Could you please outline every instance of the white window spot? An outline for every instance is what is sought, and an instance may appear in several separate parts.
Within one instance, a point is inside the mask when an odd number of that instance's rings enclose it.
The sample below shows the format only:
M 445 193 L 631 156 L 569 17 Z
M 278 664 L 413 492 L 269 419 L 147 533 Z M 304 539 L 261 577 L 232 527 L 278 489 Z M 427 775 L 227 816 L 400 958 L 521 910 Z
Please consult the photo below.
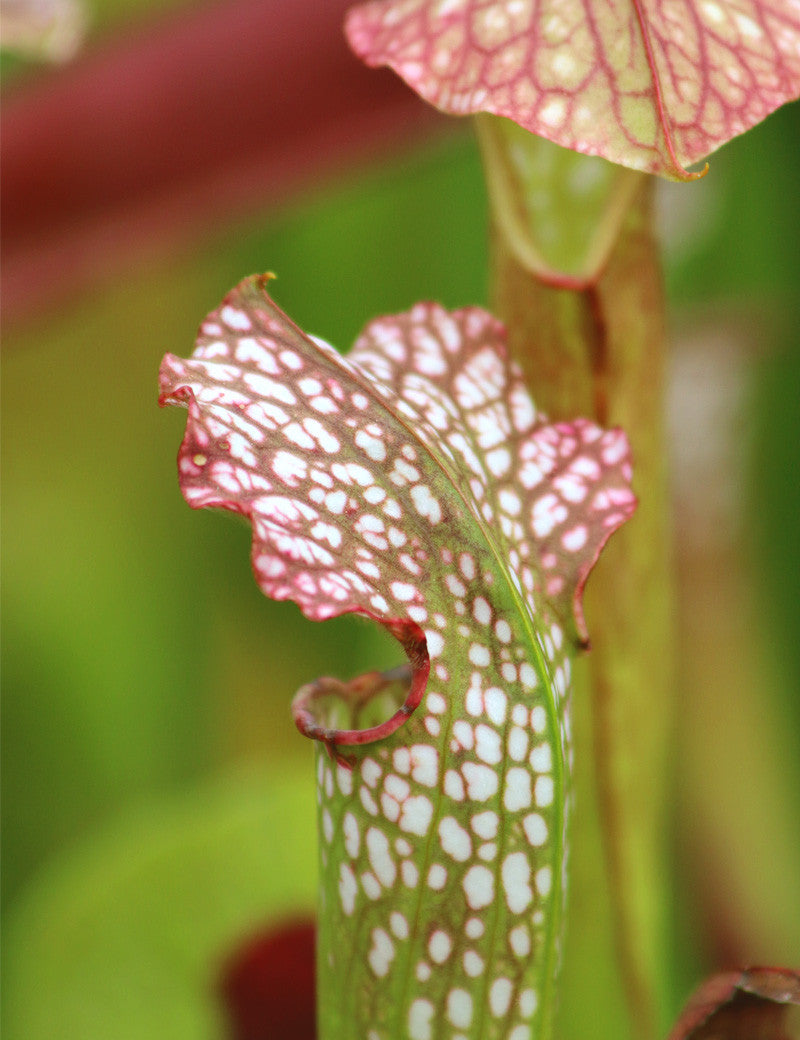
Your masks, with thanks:
M 358 857 L 360 845 L 360 834 L 357 820 L 353 813 L 347 812 L 344 817 L 342 825 L 345 849 L 348 855 L 352 860 Z
M 393 934 L 399 939 L 404 940 L 408 938 L 410 933 L 407 919 L 403 914 L 397 911 L 393 911 L 390 916 L 390 928 Z
M 448 992 L 447 1003 L 447 1015 L 450 1022 L 455 1028 L 468 1029 L 472 1021 L 473 1009 L 473 1002 L 471 994 L 466 989 L 456 988 Z
M 463 956 L 463 964 L 465 973 L 472 978 L 478 977 L 483 973 L 485 966 L 484 961 L 476 951 L 472 950 L 466 950 Z
M 432 658 L 440 656 L 444 648 L 444 640 L 441 634 L 435 631 L 429 630 L 425 630 L 425 635 L 429 656 Z
M 238 331 L 249 331 L 252 327 L 251 321 L 247 314 L 229 305 L 225 305 L 219 312 L 222 320 L 229 328 Z
M 439 756 L 437 751 L 433 746 L 417 744 L 410 749 L 412 779 L 425 786 L 432 787 L 436 786 L 438 779 Z
M 518 958 L 523 959 L 529 956 L 531 948 L 530 934 L 526 925 L 518 925 L 509 932 L 509 945 L 512 951 Z
M 546 807 L 552 804 L 554 795 L 554 786 L 552 777 L 543 774 L 536 779 L 534 790 L 535 801 L 537 806 L 541 808 Z
M 415 864 L 412 860 L 408 859 L 401 862 L 401 875 L 404 885 L 408 888 L 413 890 L 417 887 L 419 880 L 419 871 Z
M 376 877 L 368 871 L 361 874 L 361 881 L 365 894 L 373 901 L 378 899 L 381 894 L 381 887 Z
M 552 872 L 550 866 L 545 866 L 538 870 L 535 877 L 536 888 L 542 897 L 547 897 L 551 891 L 552 883 Z
M 481 938 L 485 931 L 485 926 L 483 920 L 478 917 L 474 917 L 468 919 L 465 925 L 465 933 L 469 939 L 477 940 Z
M 406 747 L 400 747 L 395 750 L 393 754 L 393 765 L 395 770 L 399 773 L 407 775 L 410 771 L 411 766 L 410 757 L 410 750 Z
M 534 1015 L 538 1005 L 538 1000 L 536 992 L 529 988 L 522 991 L 519 998 L 519 1005 L 521 1014 L 525 1018 L 530 1018 Z
M 552 754 L 550 745 L 546 742 L 538 745 L 532 749 L 529 760 L 533 770 L 538 773 L 546 773 L 551 771 L 552 767 Z
M 492 617 L 491 607 L 486 599 L 482 597 L 478 597 L 474 600 L 472 608 L 473 616 L 479 624 L 488 626 L 490 624 Z
M 374 789 L 381 778 L 382 774 L 382 768 L 376 760 L 371 758 L 365 758 L 361 766 L 361 775 L 363 780 L 369 787 Z
M 472 728 L 466 720 L 458 719 L 453 725 L 452 730 L 454 739 L 460 747 L 466 750 L 471 750 L 474 745 L 474 734 Z
M 439 864 L 433 864 L 429 869 L 427 877 L 427 883 L 428 887 L 435 891 L 439 891 L 443 890 L 447 882 L 447 871 L 443 865 Z
M 429 798 L 423 795 L 416 795 L 408 798 L 402 805 L 400 818 L 398 824 L 402 830 L 422 836 L 428 832 L 433 814 L 433 806 Z
M 384 782 L 384 790 L 387 795 L 399 802 L 405 800 L 409 795 L 411 790 L 408 782 L 401 777 L 394 774 L 388 774 Z M 409 755 L 409 765 L 410 763 L 410 753 Z
M 466 594 L 466 588 L 457 576 L 452 574 L 448 574 L 445 579 L 446 586 L 453 596 L 460 598 Z
M 585 525 L 580 525 L 564 533 L 561 539 L 563 547 L 566 551 L 574 553 L 583 548 L 588 539 L 588 533 Z
M 441 844 L 443 851 L 459 862 L 464 862 L 472 856 L 472 844 L 469 834 L 458 822 L 453 816 L 446 816 L 440 821 L 438 830 Z
M 465 796 L 465 790 L 463 781 L 460 775 L 453 770 L 449 770 L 445 773 L 444 780 L 444 791 L 447 796 L 455 801 L 463 801 Z
M 468 658 L 472 664 L 478 667 L 487 667 L 491 659 L 488 648 L 476 643 L 472 643 L 468 652 Z
M 526 731 L 518 726 L 513 726 L 508 737 L 508 752 L 509 756 L 513 761 L 520 762 L 525 758 L 528 746 L 528 736 Z
M 396 877 L 396 866 L 390 848 L 388 839 L 384 833 L 375 827 L 369 827 L 365 838 L 370 864 L 376 877 L 385 888 L 389 888 L 394 884 Z
M 450 955 L 452 948 L 452 941 L 447 933 L 440 929 L 436 929 L 432 934 L 428 942 L 428 952 L 432 961 L 437 964 L 441 964 L 445 962 Z
M 499 478 L 505 475 L 508 471 L 511 465 L 511 456 L 507 448 L 501 447 L 488 452 L 485 457 L 487 465 L 491 473 L 495 478 Z
M 519 678 L 524 688 L 531 690 L 536 688 L 537 682 L 536 672 L 532 666 L 527 662 L 523 662 L 520 666 L 519 671 Z
M 510 642 L 512 634 L 511 628 L 508 622 L 504 619 L 500 619 L 495 622 L 494 630 L 498 639 L 505 644 Z
M 368 814 L 372 816 L 378 816 L 378 807 L 368 788 L 361 786 L 359 790 L 359 797 L 363 807 Z
M 496 765 L 500 763 L 503 757 L 502 745 L 499 733 L 494 729 L 480 722 L 475 728 L 475 752 L 478 758 L 489 765 Z
M 494 980 L 490 988 L 489 995 L 489 1003 L 492 1015 L 497 1018 L 501 1018 L 506 1015 L 509 1009 L 513 988 L 511 981 L 507 978 L 501 977 Z
M 427 695 L 427 710 L 433 714 L 443 714 L 446 710 L 447 705 L 444 697 L 440 693 L 432 692 Z M 426 638 L 430 638 L 429 637 L 426 633 Z
M 352 795 L 353 785 L 353 774 L 352 769 L 337 763 L 336 773 L 337 783 L 340 791 L 343 795 L 348 796 Z
M 527 769 L 515 766 L 510 768 L 506 775 L 504 798 L 505 808 L 510 812 L 515 812 L 530 807 L 532 799 L 531 790 L 531 776 Z
M 532 813 L 525 817 L 523 821 L 523 828 L 529 844 L 535 847 L 539 847 L 545 844 L 548 839 L 548 832 L 547 825 L 542 816 L 536 813 Z
M 378 463 L 384 462 L 386 458 L 387 452 L 385 443 L 377 437 L 371 436 L 362 430 L 356 432 L 354 440 L 357 447 L 361 448 L 370 459 Z
M 400 602 L 408 602 L 414 599 L 417 593 L 415 586 L 405 583 L 395 581 L 390 584 L 390 589 L 393 596 Z
M 431 1001 L 423 998 L 417 998 L 410 1004 L 408 1019 L 408 1033 L 410 1040 L 432 1040 L 432 1028 L 431 1021 L 434 1015 L 434 1006 Z
M 477 836 L 485 840 L 490 841 L 495 839 L 498 833 L 499 821 L 498 814 L 490 809 L 472 816 L 471 825 L 472 829 Z
M 544 733 L 547 727 L 547 718 L 545 710 L 542 705 L 536 705 L 531 711 L 531 725 L 534 731 L 538 734 Z
M 462 553 L 459 557 L 459 568 L 462 574 L 468 581 L 472 581 L 474 579 L 476 572 L 476 568 L 474 559 L 470 554 Z
M 380 928 L 374 928 L 371 933 L 372 939 L 372 946 L 367 956 L 368 962 L 374 974 L 381 979 L 388 974 L 395 955 L 394 945 L 391 938 L 386 931 Z
M 489 868 L 482 865 L 472 865 L 463 876 L 462 885 L 468 904 L 472 910 L 483 909 L 491 904 L 494 898 L 494 877 L 492 872 Z
M 466 762 L 462 765 L 461 770 L 467 785 L 467 795 L 471 801 L 486 801 L 496 795 L 498 788 L 498 777 L 494 770 L 487 766 L 482 764 Z
M 442 519 L 442 512 L 440 504 L 433 496 L 429 488 L 425 485 L 417 485 L 411 488 L 411 498 L 418 513 L 433 525 L 439 524 Z
M 551 127 L 556 128 L 560 126 L 564 120 L 566 108 L 564 98 L 554 98 L 544 105 L 540 111 L 539 116 L 542 122 Z
M 357 891 L 357 884 L 355 876 L 350 866 L 347 864 L 342 863 L 340 867 L 338 887 L 342 906 L 345 915 L 349 916 L 353 913 Z
M 509 911 L 514 914 L 519 914 L 524 912 L 533 900 L 533 894 L 530 884 L 530 865 L 525 852 L 513 852 L 506 856 L 501 867 L 501 876 Z
M 372 485 L 365 490 L 364 495 L 365 501 L 372 505 L 379 505 L 386 497 L 386 493 L 384 489 L 377 485 Z
M 484 704 L 486 712 L 490 720 L 497 726 L 503 725 L 505 721 L 507 709 L 507 696 L 504 690 L 497 687 L 491 687 L 485 691 L 484 698 Z

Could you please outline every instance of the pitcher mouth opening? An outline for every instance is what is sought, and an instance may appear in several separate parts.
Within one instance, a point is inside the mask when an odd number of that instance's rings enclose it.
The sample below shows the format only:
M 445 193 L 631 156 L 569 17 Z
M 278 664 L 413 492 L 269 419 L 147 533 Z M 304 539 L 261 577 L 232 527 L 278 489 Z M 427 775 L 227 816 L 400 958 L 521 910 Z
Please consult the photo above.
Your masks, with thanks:
M 300 688 L 293 699 L 292 712 L 298 730 L 305 736 L 323 742 L 332 754 L 347 765 L 347 756 L 336 751 L 338 747 L 365 745 L 387 737 L 399 729 L 419 705 L 427 684 L 430 664 L 425 638 L 420 628 L 411 621 L 393 621 L 385 625 L 405 649 L 409 660 L 386 672 L 372 671 L 347 680 L 322 677 Z

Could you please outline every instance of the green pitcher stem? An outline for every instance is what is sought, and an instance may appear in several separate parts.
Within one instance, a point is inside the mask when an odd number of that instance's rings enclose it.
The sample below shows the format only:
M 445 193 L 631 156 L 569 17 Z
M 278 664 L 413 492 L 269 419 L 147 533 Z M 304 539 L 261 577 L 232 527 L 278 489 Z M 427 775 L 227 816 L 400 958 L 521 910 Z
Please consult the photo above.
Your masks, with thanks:
M 591 703 L 576 690 L 575 712 L 591 712 L 592 724 L 576 719 L 577 812 L 572 844 L 574 871 L 570 903 L 582 909 L 610 903 L 616 957 L 635 1037 L 646 1040 L 656 1036 L 664 1013 L 659 985 L 665 954 L 667 804 L 670 792 L 668 762 L 674 689 L 670 533 L 663 424 L 665 331 L 661 272 L 652 223 L 653 178 L 624 171 L 624 183 L 614 183 L 610 163 L 569 153 L 531 135 L 496 133 L 498 122 L 480 127 L 492 210 L 492 308 L 508 327 L 510 346 L 543 410 L 556 420 L 585 415 L 606 426 L 622 426 L 632 443 L 638 512 L 599 563 L 587 590 L 587 617 L 592 643 L 587 670 L 591 677 Z M 580 169 L 599 162 L 606 176 L 606 208 L 572 206 L 564 183 L 598 175 Z M 563 239 L 561 277 L 546 252 L 554 238 L 552 227 L 542 249 L 536 238 L 543 214 L 569 228 L 571 240 Z M 573 956 L 581 962 L 595 926 L 591 918 L 570 927 L 566 957 L 567 981 Z M 591 848 L 591 827 L 581 826 L 589 799 L 597 802 L 606 865 Z M 594 791 L 582 789 L 581 774 L 589 760 L 594 762 Z M 520 237 L 521 216 L 529 217 L 527 245 Z M 569 224 L 575 217 L 591 222 L 577 229 Z M 629 195 L 620 209 L 620 190 Z M 549 209 L 543 201 L 549 192 L 553 202 Z M 561 1001 L 573 1002 L 568 989 Z

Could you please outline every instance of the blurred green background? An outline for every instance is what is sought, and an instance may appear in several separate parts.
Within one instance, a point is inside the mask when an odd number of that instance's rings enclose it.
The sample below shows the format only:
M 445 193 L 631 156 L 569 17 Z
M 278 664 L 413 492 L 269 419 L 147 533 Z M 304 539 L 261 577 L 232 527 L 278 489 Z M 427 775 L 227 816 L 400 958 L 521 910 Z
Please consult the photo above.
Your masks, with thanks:
M 277 211 L 255 197 L 249 219 L 76 299 L 57 313 L 3 330 L 3 689 L 2 718 L 4 1018 L 7 1039 L 214 1035 L 213 971 L 221 956 L 258 923 L 312 906 L 315 874 L 311 750 L 292 726 L 288 704 L 296 688 L 321 674 L 344 676 L 397 661 L 385 638 L 352 617 L 314 627 L 292 605 L 270 603 L 259 594 L 248 566 L 249 531 L 226 517 L 189 511 L 178 490 L 174 463 L 185 415 L 156 407 L 156 375 L 163 352 L 189 353 L 199 320 L 244 274 L 269 269 L 278 273 L 273 295 L 302 327 L 346 348 L 368 317 L 432 297 L 450 306 L 486 301 L 486 208 L 477 153 L 465 123 L 463 134 L 318 187 Z M 676 382 L 675 433 L 677 564 L 684 610 L 676 868 L 676 922 L 689 967 L 672 966 L 682 983 L 724 955 L 726 927 L 755 959 L 800 963 L 800 480 L 800 161 L 800 113 L 794 105 L 721 151 L 699 184 L 662 187 L 665 268 L 676 357 L 712 357 L 694 389 L 735 387 L 729 444 L 712 466 L 722 491 L 692 484 L 691 447 L 701 433 L 685 426 L 681 404 L 693 381 Z M 131 9 L 116 1 L 98 20 L 103 33 Z M 688 529 L 707 507 L 721 524 Z

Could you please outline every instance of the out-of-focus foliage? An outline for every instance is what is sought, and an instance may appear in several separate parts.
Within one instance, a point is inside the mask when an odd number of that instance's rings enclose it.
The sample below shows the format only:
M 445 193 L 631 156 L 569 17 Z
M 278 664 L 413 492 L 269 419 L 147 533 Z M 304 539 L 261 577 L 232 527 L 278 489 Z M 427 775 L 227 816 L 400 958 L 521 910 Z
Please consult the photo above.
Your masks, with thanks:
M 45 929 L 62 935 L 82 872 L 95 879 L 120 930 L 103 954 L 112 930 L 95 929 L 96 946 L 82 949 L 88 971 L 114 973 L 125 940 L 160 950 L 160 967 L 186 968 L 177 950 L 192 930 L 187 901 L 138 899 L 143 886 L 121 884 L 121 865 L 136 842 L 157 867 L 170 805 L 178 796 L 190 820 L 215 819 L 216 841 L 257 861 L 259 835 L 269 828 L 270 783 L 264 778 L 265 816 L 253 810 L 250 849 L 241 831 L 225 831 L 224 814 L 240 811 L 208 785 L 248 760 L 270 761 L 270 772 L 306 765 L 311 790 L 310 751 L 291 725 L 288 703 L 296 687 L 320 674 L 348 675 L 397 663 L 396 652 L 367 625 L 349 618 L 312 627 L 291 605 L 268 603 L 258 593 L 247 563 L 249 533 L 229 518 L 192 513 L 179 497 L 174 462 L 184 419 L 156 408 L 156 371 L 163 351 L 189 351 L 198 321 L 243 274 L 268 269 L 278 272 L 273 294 L 301 325 L 335 343 L 349 344 L 367 319 L 429 297 L 450 306 L 485 302 L 485 207 L 476 150 L 461 140 L 331 187 L 281 214 L 254 211 L 251 223 L 142 270 L 58 314 L 4 333 L 3 411 L 3 897 L 10 925 L 4 929 L 7 1007 L 56 996 L 48 980 L 78 966 L 53 952 L 38 977 L 23 949 L 42 943 Z M 757 797 L 746 807 L 720 805 L 723 824 L 752 834 L 751 870 L 727 862 L 718 890 L 731 878 L 757 918 L 759 899 L 789 901 L 800 821 L 800 678 L 797 577 L 800 572 L 797 505 L 800 306 L 795 292 L 800 259 L 800 203 L 796 191 L 799 114 L 790 108 L 720 153 L 704 183 L 669 188 L 667 274 L 674 314 L 691 324 L 686 307 L 704 301 L 722 320 L 731 309 L 753 315 L 752 421 L 741 433 L 751 481 L 735 489 L 750 505 L 742 541 L 753 562 L 751 596 L 759 626 L 751 636 L 767 648 L 773 666 L 761 689 L 731 690 L 731 713 L 743 700 L 765 705 L 783 740 L 757 749 L 766 769 L 746 776 Z M 227 858 L 216 851 L 204 861 L 216 875 L 205 898 L 231 900 L 215 926 L 198 924 L 198 949 L 205 951 L 259 906 L 258 879 L 222 878 Z M 726 712 L 718 720 L 720 744 L 708 748 L 704 769 L 724 786 Z M 688 949 L 701 949 L 685 900 L 677 900 Z M 65 1040 L 89 1035 L 65 1005 L 60 1034 Z M 298 812 L 297 850 L 308 856 L 310 822 Z M 675 964 L 677 1008 L 694 980 Z M 282 909 L 263 873 L 263 912 Z M 198 1036 L 197 1020 L 188 1016 L 169 1036 Z M 174 983 L 198 986 L 197 1001 L 208 1002 L 196 961 L 191 979 Z M 775 959 L 790 959 L 786 932 L 776 938 Z M 190 843 L 194 825 L 183 822 L 173 829 Z M 135 1036 L 156 1035 L 143 1017 Z M 253 808 L 259 800 L 251 785 L 243 796 Z M 163 955 L 175 936 L 175 957 Z M 603 1011 L 587 1000 L 592 1017 Z M 187 873 L 185 886 L 202 883 Z

